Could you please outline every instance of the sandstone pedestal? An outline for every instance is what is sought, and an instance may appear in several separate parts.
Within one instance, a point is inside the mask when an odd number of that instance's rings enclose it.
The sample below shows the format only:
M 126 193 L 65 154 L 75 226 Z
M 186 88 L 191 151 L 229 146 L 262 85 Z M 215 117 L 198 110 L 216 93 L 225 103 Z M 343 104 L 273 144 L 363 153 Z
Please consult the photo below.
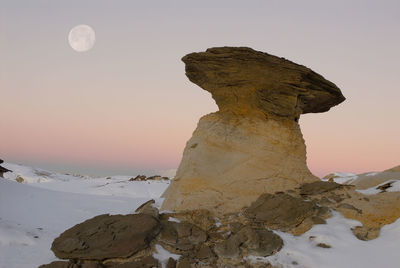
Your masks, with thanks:
M 175 178 L 170 186 L 164 194 L 163 209 L 178 211 L 197 209 L 206 209 L 218 213 L 228 213 L 237 211 L 253 202 L 262 194 L 288 190 L 316 180 L 307 167 L 305 145 L 298 122 L 301 113 L 323 112 L 343 101 L 344 97 L 336 86 L 311 70 L 305 67 L 281 58 L 247 48 L 222 47 L 209 49 L 205 52 L 189 54 L 182 59 L 186 65 L 186 74 L 190 80 L 211 93 L 219 108 L 218 112 L 207 115 L 201 118 L 196 129 L 187 144 Z

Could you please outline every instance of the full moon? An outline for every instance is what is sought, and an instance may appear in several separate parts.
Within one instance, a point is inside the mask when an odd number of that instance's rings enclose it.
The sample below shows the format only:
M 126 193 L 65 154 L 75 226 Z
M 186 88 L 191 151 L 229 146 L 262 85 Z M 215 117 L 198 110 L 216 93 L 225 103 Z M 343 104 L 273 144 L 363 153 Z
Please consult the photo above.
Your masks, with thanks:
M 95 34 L 94 29 L 87 25 L 78 25 L 71 29 L 68 36 L 68 41 L 71 48 L 78 52 L 84 52 L 89 50 L 93 48 L 95 41 Z

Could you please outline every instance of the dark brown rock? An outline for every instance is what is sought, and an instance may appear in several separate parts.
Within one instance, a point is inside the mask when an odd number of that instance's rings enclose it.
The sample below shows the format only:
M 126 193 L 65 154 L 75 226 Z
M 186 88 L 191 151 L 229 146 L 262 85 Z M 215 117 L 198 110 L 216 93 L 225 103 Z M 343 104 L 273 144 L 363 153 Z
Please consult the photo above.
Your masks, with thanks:
M 262 194 L 250 207 L 245 210 L 245 216 L 257 222 L 262 222 L 268 227 L 272 229 L 288 230 L 297 226 L 302 223 L 304 219 L 312 216 L 318 210 L 316 204 L 306 201 L 301 198 L 294 197 L 285 193 L 278 194 Z
M 48 264 L 45 264 L 38 267 L 40 268 L 72 268 L 72 264 L 70 262 L 66 261 L 56 261 L 52 262 Z
M 215 246 L 215 249 L 214 249 L 218 256 L 225 258 L 236 258 L 240 255 L 241 250 L 246 252 L 246 255 L 250 255 L 266 257 L 274 254 L 280 250 L 283 246 L 283 242 L 281 238 L 277 235 L 270 231 L 266 229 L 254 229 L 249 226 L 248 225 L 236 234 L 232 235 L 225 241 Z
M 4 177 L 4 173 L 9 172 L 10 172 L 12 171 L 8 169 L 1 166 L 0 167 L 0 177 L 2 178 Z M 0 163 L 1 165 L 4 161 L 0 159 Z
M 236 233 L 240 231 L 242 229 L 243 225 L 242 223 L 238 222 L 233 222 L 229 224 L 229 227 L 232 233 Z
M 130 178 L 129 181 L 146 181 L 146 176 L 144 175 L 138 175 L 134 178 Z
M 193 249 L 197 245 L 206 241 L 207 237 L 207 233 L 196 226 L 189 223 L 183 222 L 177 223 L 179 222 L 162 221 L 162 229 L 158 240 L 169 247 L 167 248 L 174 250 L 182 251 Z
M 158 260 L 151 256 L 146 256 L 148 257 L 139 258 L 133 261 L 128 262 L 124 263 L 114 263 L 106 266 L 106 268 L 148 268 L 159 267 L 159 265 Z
M 176 268 L 191 268 L 191 261 L 189 259 L 185 258 L 182 258 L 178 260 Z
M 391 187 L 393 186 L 391 185 L 395 182 L 394 181 L 390 181 L 392 182 L 389 182 L 377 187 L 376 189 L 383 191 L 381 192 L 386 192 L 387 189 Z
M 327 244 L 323 243 L 319 243 L 318 242 L 317 247 L 326 248 L 331 248 L 331 246 Z
M 128 257 L 148 247 L 153 238 L 158 234 L 160 226 L 158 221 L 153 217 L 145 214 L 123 215 L 112 215 L 104 214 L 93 218 L 74 226 L 63 233 L 57 238 L 54 241 L 51 249 L 58 258 L 65 259 L 102 260 L 110 258 L 121 258 Z
M 166 268 L 176 268 L 176 264 L 177 264 L 176 260 L 174 260 L 174 259 L 170 257 L 167 262 L 166 264 Z
M 303 184 L 300 188 L 300 194 L 303 195 L 314 195 L 323 193 L 331 191 L 342 187 L 343 186 L 337 183 L 333 182 L 316 181 L 311 183 Z
M 101 263 L 91 262 L 87 262 L 82 264 L 81 264 L 79 268 L 104 268 L 104 267 Z
M 156 181 L 162 180 L 166 180 L 170 179 L 168 177 L 164 177 L 159 175 L 153 175 L 155 176 L 151 176 L 146 179 L 147 180 L 158 180 Z
M 204 245 L 202 245 L 196 250 L 195 255 L 196 258 L 201 260 L 204 259 L 209 260 L 214 258 L 215 256 L 210 246 Z
M 245 114 L 251 111 L 259 111 L 268 117 L 272 115 L 298 119 L 301 113 L 316 113 L 328 111 L 332 107 L 346 100 L 337 86 L 305 66 L 299 65 L 288 60 L 245 47 L 218 47 L 207 49 L 206 52 L 193 53 L 186 55 L 182 59 L 186 66 L 186 74 L 189 80 L 211 93 L 221 112 L 229 111 L 238 114 Z

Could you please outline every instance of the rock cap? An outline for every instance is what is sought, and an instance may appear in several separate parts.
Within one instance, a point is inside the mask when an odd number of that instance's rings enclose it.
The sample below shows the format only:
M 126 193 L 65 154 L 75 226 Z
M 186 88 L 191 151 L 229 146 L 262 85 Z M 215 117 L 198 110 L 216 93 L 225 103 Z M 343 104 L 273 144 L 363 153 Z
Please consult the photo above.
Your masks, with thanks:
M 305 66 L 297 64 L 283 58 L 278 57 L 246 47 L 217 47 L 208 49 L 204 52 L 190 53 L 181 59 L 186 65 L 185 69 L 187 77 L 191 81 L 212 94 L 221 112 L 230 112 L 236 114 L 261 113 L 268 117 L 272 116 L 287 117 L 297 120 L 301 114 L 326 112 L 332 107 L 346 100 L 336 85 Z

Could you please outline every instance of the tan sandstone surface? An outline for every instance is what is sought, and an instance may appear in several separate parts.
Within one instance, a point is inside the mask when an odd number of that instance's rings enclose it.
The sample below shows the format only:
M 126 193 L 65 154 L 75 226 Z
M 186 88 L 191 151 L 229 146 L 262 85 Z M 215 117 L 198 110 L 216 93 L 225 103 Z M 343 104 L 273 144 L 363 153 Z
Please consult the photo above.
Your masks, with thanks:
M 382 183 L 389 181 L 393 181 L 400 180 L 400 165 L 389 169 L 388 169 L 382 172 L 370 173 L 368 173 L 357 175 L 357 179 L 356 179 L 350 183 L 354 185 L 355 185 L 357 189 L 363 190 L 369 188 L 374 187 Z
M 220 214 L 234 212 L 253 203 L 261 194 L 287 190 L 318 180 L 309 170 L 306 164 L 306 148 L 298 122 L 300 114 L 307 113 L 325 112 L 345 99 L 336 86 L 308 68 L 278 57 L 246 48 L 223 47 L 209 49 L 205 52 L 192 53 L 182 58 L 186 66 L 186 74 L 190 80 L 211 93 L 219 108 L 218 112 L 207 115 L 201 118 L 192 137 L 187 143 L 175 178 L 164 194 L 163 209 L 178 211 L 198 209 L 207 209 Z

